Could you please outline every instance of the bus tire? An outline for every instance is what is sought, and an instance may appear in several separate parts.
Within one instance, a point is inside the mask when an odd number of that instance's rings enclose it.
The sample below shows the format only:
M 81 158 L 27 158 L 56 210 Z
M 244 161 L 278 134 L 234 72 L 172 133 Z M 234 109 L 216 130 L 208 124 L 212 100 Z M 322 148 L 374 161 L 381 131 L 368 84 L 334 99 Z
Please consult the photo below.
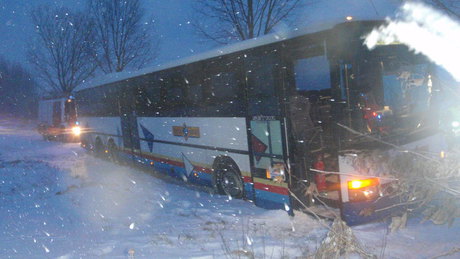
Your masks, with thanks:
M 219 193 L 225 195 L 230 196 L 238 199 L 243 198 L 244 192 L 244 187 L 240 172 L 238 168 L 234 162 L 230 159 L 227 159 L 231 161 L 223 161 L 219 163 L 216 167 L 215 172 L 215 177 L 216 187 Z
M 107 146 L 108 154 L 108 158 L 109 160 L 114 162 L 118 162 L 118 149 L 113 139 L 109 139 Z

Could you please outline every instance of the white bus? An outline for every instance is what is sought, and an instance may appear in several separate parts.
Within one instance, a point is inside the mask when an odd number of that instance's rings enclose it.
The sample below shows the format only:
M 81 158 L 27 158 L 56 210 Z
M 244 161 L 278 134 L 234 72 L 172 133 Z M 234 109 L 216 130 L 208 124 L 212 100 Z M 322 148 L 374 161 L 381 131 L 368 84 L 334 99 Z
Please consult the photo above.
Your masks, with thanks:
M 331 28 L 314 32 L 300 30 L 282 35 L 270 35 L 239 43 L 165 65 L 132 73 L 110 75 L 86 84 L 76 92 L 81 125 L 86 132 L 82 138 L 82 146 L 101 154 L 105 154 L 112 159 L 133 163 L 193 183 L 212 187 L 222 194 L 251 200 L 258 206 L 271 209 L 283 209 L 289 212 L 309 206 L 308 210 L 321 211 L 324 206 L 331 208 L 351 225 L 367 222 L 390 215 L 392 210 L 377 210 L 390 205 L 394 202 L 385 187 L 391 179 L 381 177 L 382 173 L 374 165 L 356 163 L 356 158 L 377 151 L 385 151 L 391 149 L 375 139 L 399 145 L 422 145 L 432 148 L 437 143 L 435 95 L 440 93 L 431 80 L 431 64 L 422 56 L 411 53 L 405 46 L 396 44 L 382 45 L 371 51 L 364 47 L 362 37 L 381 22 L 373 21 L 356 21 L 339 24 Z

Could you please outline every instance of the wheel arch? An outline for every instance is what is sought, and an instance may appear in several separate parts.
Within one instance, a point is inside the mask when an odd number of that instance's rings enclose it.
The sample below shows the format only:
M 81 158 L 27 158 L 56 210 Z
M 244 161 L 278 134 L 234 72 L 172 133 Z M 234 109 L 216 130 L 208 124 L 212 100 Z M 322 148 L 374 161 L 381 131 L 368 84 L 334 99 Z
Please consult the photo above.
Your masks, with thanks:
M 227 165 L 233 167 L 237 171 L 241 178 L 242 176 L 241 171 L 239 168 L 239 167 L 235 161 L 229 156 L 223 155 L 219 155 L 221 156 L 217 156 L 214 160 L 212 168 L 214 172 L 218 172 L 220 170 L 217 170 Z
M 95 151 L 104 152 L 105 148 L 104 141 L 103 143 L 103 138 L 102 138 L 99 136 L 95 136 L 94 141 L 94 149 Z
M 109 137 L 107 141 L 107 146 L 111 145 L 115 145 L 113 146 L 118 147 L 116 143 L 115 144 L 115 140 L 111 137 Z

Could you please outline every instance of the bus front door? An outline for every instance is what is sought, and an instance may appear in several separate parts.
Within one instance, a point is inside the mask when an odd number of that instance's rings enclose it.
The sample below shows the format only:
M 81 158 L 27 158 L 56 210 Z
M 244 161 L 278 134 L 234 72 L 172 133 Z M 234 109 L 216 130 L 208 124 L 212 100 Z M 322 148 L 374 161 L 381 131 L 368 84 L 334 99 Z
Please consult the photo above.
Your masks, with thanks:
M 274 116 L 254 116 L 250 122 L 251 164 L 252 177 L 254 185 L 254 200 L 257 206 L 270 209 L 284 209 L 291 213 L 290 195 L 288 185 L 288 175 L 286 166 L 284 153 L 285 147 L 283 140 L 285 122 Z

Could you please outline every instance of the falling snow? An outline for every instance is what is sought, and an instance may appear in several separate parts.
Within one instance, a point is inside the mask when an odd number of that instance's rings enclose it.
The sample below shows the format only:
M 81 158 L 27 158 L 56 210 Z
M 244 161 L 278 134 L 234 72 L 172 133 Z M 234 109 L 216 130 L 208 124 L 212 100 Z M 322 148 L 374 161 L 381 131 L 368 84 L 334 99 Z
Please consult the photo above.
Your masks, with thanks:
M 61 258 L 127 257 L 130 250 L 135 251 L 135 258 L 178 258 L 203 257 L 226 258 L 226 252 L 222 247 L 224 240 L 232 251 L 245 244 L 245 250 L 254 252 L 259 257 L 271 255 L 270 258 L 278 258 L 283 253 L 291 257 L 311 255 L 327 232 L 325 226 L 331 222 L 319 222 L 307 215 L 298 212 L 294 218 L 287 215 L 286 210 L 272 211 L 261 209 L 248 202 L 214 194 L 188 186 L 184 186 L 172 180 L 157 178 L 153 175 L 128 167 L 115 165 L 87 154 L 78 144 L 67 144 L 43 141 L 33 129 L 25 130 L 23 124 L 6 121 L 0 121 L 0 132 L 9 132 L 0 136 L 0 188 L 1 200 L 0 205 L 1 235 L 0 252 L 5 255 L 9 254 L 16 258 L 46 257 Z M 353 228 L 355 233 L 372 253 L 380 254 L 383 236 L 387 239 L 386 256 L 399 258 L 414 257 L 414 252 L 429 257 L 443 253 L 458 245 L 460 224 L 456 221 L 451 229 L 413 220 L 406 229 L 398 233 L 386 234 L 387 224 L 377 223 Z M 268 255 L 263 252 L 270 251 Z
M 218 195 L 168 179 L 157 179 L 155 175 L 125 166 L 116 165 L 89 155 L 77 145 L 43 141 L 34 130 L 34 124 L 0 118 L 0 250 L 2 257 L 21 258 L 229 258 L 242 251 L 253 251 L 256 258 L 307 257 L 312 255 L 320 242 L 325 236 L 330 222 L 317 221 L 306 214 L 296 213 L 295 217 L 288 216 L 289 206 L 285 205 L 285 210 L 270 211 L 259 208 L 249 202 Z M 429 222 L 419 223 L 420 219 L 410 219 L 407 228 L 396 233 L 387 233 L 387 223 L 376 223 L 352 228 L 366 250 L 378 255 L 385 251 L 385 257 L 394 258 L 434 257 L 458 247 L 460 223 L 456 222 L 449 228 L 434 225 Z M 159 34 L 166 43 L 159 59 L 163 62 L 171 57 L 182 57 L 205 50 L 208 46 L 190 41 L 184 46 L 184 39 L 176 35 L 171 35 L 163 29 Z M 171 12 L 175 19 L 158 19 L 154 22 L 161 24 L 165 21 L 182 31 L 192 23 L 177 13 L 183 13 L 184 9 Z M 334 12 L 330 11 L 334 5 L 339 6 L 341 16 L 350 15 L 350 10 L 360 11 L 360 7 L 345 4 L 336 5 L 336 1 L 324 1 L 329 7 L 316 15 L 327 16 Z M 8 37 L 14 41 L 13 48 L 2 47 L 2 53 L 20 59 L 14 50 L 25 48 L 21 45 L 30 42 L 19 37 Z M 12 11 L 13 16 L 4 21 L 7 27 L 17 31 L 16 17 L 20 17 L 20 12 Z M 230 255 L 224 248 L 225 244 L 234 254 Z M 361 12 L 361 19 L 371 12 Z M 190 34 L 184 33 L 187 37 L 192 38 Z M 178 0 L 180 6 L 186 5 Z M 237 127 L 237 131 L 246 129 Z

